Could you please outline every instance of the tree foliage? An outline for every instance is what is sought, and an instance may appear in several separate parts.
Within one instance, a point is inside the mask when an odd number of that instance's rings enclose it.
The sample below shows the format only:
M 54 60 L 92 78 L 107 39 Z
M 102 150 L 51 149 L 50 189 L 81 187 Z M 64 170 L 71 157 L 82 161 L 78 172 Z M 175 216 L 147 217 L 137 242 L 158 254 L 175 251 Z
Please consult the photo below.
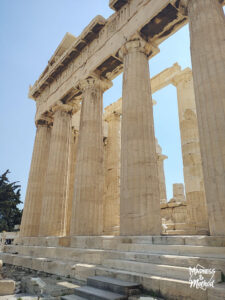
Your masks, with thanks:
M 21 203 L 20 198 L 20 194 L 21 186 L 17 183 L 19 182 L 14 182 L 10 183 L 8 178 L 9 170 L 5 171 L 0 177 L 0 232 L 5 231 L 13 231 L 15 225 L 20 224 L 21 220 L 22 212 L 17 206 Z

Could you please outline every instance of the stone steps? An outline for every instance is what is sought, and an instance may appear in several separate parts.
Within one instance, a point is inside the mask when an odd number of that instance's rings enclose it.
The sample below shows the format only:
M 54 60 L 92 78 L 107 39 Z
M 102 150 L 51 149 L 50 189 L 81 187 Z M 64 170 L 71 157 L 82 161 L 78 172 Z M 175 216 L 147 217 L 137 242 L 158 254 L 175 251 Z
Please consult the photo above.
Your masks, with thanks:
M 127 299 L 131 295 L 135 295 L 140 294 L 142 288 L 140 284 L 137 284 L 132 282 L 128 282 L 120 280 L 114 278 L 99 276 L 93 276 L 95 277 L 91 277 L 87 278 L 87 286 L 79 287 L 81 288 L 76 288 L 74 292 L 75 293 L 75 297 L 77 296 L 82 297 L 85 299 L 96 300 L 100 299 L 105 300 L 118 300 Z M 69 299 L 72 300 L 73 298 Z
M 197 236 L 189 235 L 185 235 L 183 236 L 154 236 L 130 237 L 130 243 L 149 244 L 162 245 L 190 245 L 201 246 L 220 247 L 225 247 L 225 237 L 220 237 L 201 235 Z M 126 239 L 123 243 L 127 243 Z
M 215 300 L 217 296 L 220 297 L 225 294 L 225 287 L 222 282 L 214 286 L 214 288 L 208 288 L 207 290 L 197 289 L 191 289 L 189 282 L 184 280 L 167 278 L 165 277 L 153 276 L 146 274 L 128 271 L 107 268 L 96 266 L 95 269 L 95 274 L 98 276 L 108 276 L 123 280 L 131 281 L 140 283 L 146 291 L 159 297 L 164 297 L 167 299 L 182 300 L 180 299 L 199 300 Z M 90 274 L 92 270 L 91 266 L 80 266 L 80 276 L 83 270 L 87 276 L 87 268 Z M 225 298 L 223 298 L 217 298 L 221 300 Z
M 0 257 L 4 262 L 4 263 L 22 267 L 39 271 L 57 275 L 64 276 L 71 276 L 72 274 L 71 269 L 73 266 L 75 262 L 69 260 L 65 261 L 53 259 L 45 258 L 34 257 L 22 255 L 5 253 L 0 253 Z
M 133 261 L 126 260 L 122 260 L 108 259 L 103 262 L 103 266 L 114 269 L 130 271 L 131 272 L 137 272 L 156 276 L 160 276 L 188 281 L 190 277 L 189 268 L 183 267 L 164 265 L 160 265 L 148 263 L 144 263 Z M 221 271 L 215 271 L 215 283 L 218 283 L 222 281 Z M 210 279 L 212 275 L 205 275 L 205 278 Z
M 95 300 L 122 300 L 127 299 L 127 296 L 100 289 L 88 286 L 84 286 L 77 289 L 75 289 L 75 295 L 81 296 L 82 297 L 86 299 Z
M 118 259 L 148 263 L 157 264 L 186 267 L 193 267 L 199 264 L 207 268 L 211 268 L 220 269 L 225 275 L 225 259 L 212 257 L 203 257 L 187 255 L 176 255 L 160 253 L 146 252 L 137 252 L 110 250 L 88 249 L 73 248 L 61 247 L 53 247 L 31 246 L 20 246 L 8 245 L 4 247 L 6 253 L 16 253 L 21 254 L 27 256 L 38 257 L 42 257 L 56 259 L 63 259 L 64 261 L 68 259 L 75 262 L 78 261 L 81 263 L 96 264 L 102 264 L 104 260 L 109 259 Z
M 219 283 L 211 290 L 210 288 L 205 291 L 198 289 L 190 288 L 190 284 L 187 280 L 183 280 L 164 277 L 166 276 L 158 276 L 136 272 L 115 269 L 107 267 L 93 265 L 89 264 L 73 263 L 69 261 L 65 262 L 57 260 L 34 258 L 9 254 L 0 253 L 0 258 L 6 263 L 12 264 L 29 268 L 48 273 L 72 277 L 81 280 L 86 281 L 88 277 L 95 276 L 107 276 L 127 281 L 140 283 L 146 290 L 159 296 L 168 297 L 168 299 L 186 299 L 201 300 L 205 299 L 212 300 L 217 299 L 215 295 L 221 295 L 225 294 L 225 288 L 224 283 Z
M 33 246 L 11 245 L 6 245 L 4 249 L 5 254 L 6 253 L 10 253 L 15 254 L 15 253 L 22 254 L 26 256 L 39 257 L 63 259 L 64 261 L 67 257 L 71 260 L 82 262 L 86 262 L 96 264 L 100 264 L 102 260 L 104 250 L 96 249 L 85 249 L 77 248 L 59 247 L 55 247 Z
M 225 282 L 218 284 L 213 288 L 210 288 L 208 291 L 208 295 L 207 293 L 208 299 L 213 300 L 224 300 L 225 298 Z
M 207 268 L 213 267 L 217 269 L 222 268 L 225 274 L 225 259 L 219 258 L 201 257 L 197 256 L 181 255 L 163 254 L 143 252 L 126 252 L 112 251 L 104 258 L 123 259 L 133 261 L 144 262 L 148 263 L 163 264 L 179 266 L 186 267 L 192 267 L 197 265 L 198 264 L 202 264 Z
M 99 249 L 100 248 L 81 248 L 77 247 L 75 248 L 71 247 L 49 246 L 40 246 L 8 245 L 4 246 L 4 252 L 18 252 L 18 253 L 26 251 L 27 255 L 35 255 L 35 250 L 37 250 L 39 254 L 45 256 L 49 254 L 51 258 L 53 254 L 57 257 L 65 257 L 65 251 L 67 251 L 69 257 L 76 257 L 84 253 L 90 256 L 93 254 L 96 255 L 97 253 L 101 254 L 105 250 L 117 250 L 122 251 L 145 252 L 170 254 L 193 255 L 197 255 L 213 257 L 218 257 L 225 258 L 225 246 L 206 246 L 190 244 L 154 244 L 135 241 L 131 243 L 124 242 L 115 244 L 115 247 Z
M 63 296 L 62 295 L 61 300 L 85 300 L 85 298 L 75 295 L 65 295 L 67 296 Z
M 140 284 L 131 282 L 123 281 L 114 278 L 101 276 L 96 276 L 92 277 L 88 277 L 87 280 L 87 285 L 90 286 L 101 289 L 110 291 L 116 293 L 126 295 L 132 295 L 139 294 L 141 289 L 142 288 Z
M 162 254 L 184 255 L 189 255 L 193 256 L 198 255 L 202 257 L 204 257 L 225 258 L 225 247 L 216 247 L 189 245 L 161 245 L 147 244 L 141 243 L 143 244 L 131 243 L 133 244 L 127 243 L 122 243 L 124 244 L 119 244 L 117 250 L 129 252 L 129 251 L 134 252 L 146 252 Z
M 214 258 L 206 257 L 177 255 L 152 253 L 144 252 L 111 252 L 106 256 L 105 254 L 105 259 L 109 258 L 114 259 L 119 259 L 139 262 L 157 264 L 174 266 L 187 267 L 194 267 L 198 264 L 207 268 L 213 268 L 217 270 L 221 270 L 225 275 L 225 258 Z
M 225 291 L 225 287 L 223 283 L 218 283 L 212 292 L 209 287 L 206 292 L 200 289 L 190 288 L 188 267 L 195 267 L 199 264 L 205 268 L 216 268 L 216 282 L 221 281 L 221 270 L 225 275 L 225 238 L 221 237 L 197 236 L 162 236 L 126 237 L 118 236 L 114 237 L 102 236 L 99 237 L 44 238 L 27 238 L 22 240 L 22 245 L 9 245 L 4 247 L 5 253 L 0 253 L 0 258 L 6 263 L 62 276 L 69 276 L 85 282 L 88 277 L 99 276 L 106 276 L 130 282 L 136 282 L 142 285 L 146 290 L 169 299 L 211 299 L 224 299 L 220 297 Z M 78 296 L 85 298 L 81 295 Z
M 60 246 L 74 248 L 79 248 L 86 249 L 84 248 L 105 249 L 115 249 L 118 243 L 138 243 L 162 245 L 193 245 L 219 247 L 225 247 L 225 237 L 205 236 L 206 235 L 193 236 L 189 236 L 127 236 L 126 237 L 120 236 L 92 236 L 60 237 L 40 237 L 20 238 L 18 241 L 20 244 L 28 246 L 37 246 L 54 247 Z

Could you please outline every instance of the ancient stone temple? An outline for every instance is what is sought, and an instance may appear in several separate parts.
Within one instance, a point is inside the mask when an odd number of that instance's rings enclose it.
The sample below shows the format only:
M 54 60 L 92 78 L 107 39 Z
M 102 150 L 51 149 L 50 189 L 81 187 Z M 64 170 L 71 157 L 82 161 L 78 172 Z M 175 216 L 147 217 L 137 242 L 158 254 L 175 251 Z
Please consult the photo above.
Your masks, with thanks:
M 225 19 L 223 10 L 224 0 L 110 0 L 109 5 L 115 12 L 107 20 L 100 16 L 95 17 L 78 37 L 67 33 L 51 58 L 42 74 L 29 91 L 29 95 L 36 103 L 37 109 L 35 119 L 37 128 L 22 220 L 20 235 L 14 245 L 6 246 L 0 257 L 5 263 L 54 274 L 72 277 L 85 282 L 89 276 L 106 276 L 139 283 L 148 291 L 169 299 L 224 299 L 225 291 L 224 279 L 225 271 L 225 104 Z M 176 88 L 183 163 L 184 185 L 176 183 L 173 187 L 174 194 L 171 200 L 167 199 L 164 169 L 165 156 L 155 136 L 152 94 L 170 84 Z M 192 68 L 182 69 L 177 63 L 152 78 L 148 61 L 159 53 L 159 45 L 188 22 L 190 31 Z M 215 286 L 204 289 L 190 289 L 189 267 L 215 268 L 214 280 Z M 103 110 L 103 95 L 112 85 L 112 80 L 123 71 L 123 92 L 121 98 Z

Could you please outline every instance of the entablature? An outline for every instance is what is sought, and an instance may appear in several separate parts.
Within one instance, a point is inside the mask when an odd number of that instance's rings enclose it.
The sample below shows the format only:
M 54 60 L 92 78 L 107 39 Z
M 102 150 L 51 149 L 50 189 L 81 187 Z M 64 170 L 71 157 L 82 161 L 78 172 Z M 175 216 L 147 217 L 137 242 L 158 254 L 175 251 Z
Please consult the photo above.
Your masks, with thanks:
M 167 0 L 131 0 L 106 20 L 102 17 L 98 16 L 86 27 L 82 33 L 62 55 L 58 59 L 52 66 L 50 65 L 48 71 L 35 82 L 34 86 L 30 88 L 29 96 L 37 101 L 37 117 L 53 106 L 55 101 L 69 99 L 69 98 L 80 95 L 80 91 L 77 90 L 78 82 L 88 77 L 90 73 L 96 72 L 100 76 L 110 80 L 114 79 L 118 75 L 122 72 L 123 68 L 122 60 L 118 56 L 118 52 L 125 42 L 138 33 L 147 41 L 151 41 L 156 47 L 165 39 L 187 23 L 187 18 L 180 14 L 175 0 L 171 1 Z M 89 33 L 94 31 L 94 36 Z
M 106 20 L 101 16 L 96 16 L 90 23 L 82 32 L 80 36 L 76 40 L 75 36 L 73 40 L 71 37 L 71 34 L 67 33 L 58 47 L 55 52 L 53 56 L 49 61 L 49 63 L 47 67 L 40 77 L 35 83 L 33 87 L 29 90 L 29 95 L 32 99 L 39 95 L 40 91 L 53 81 L 58 74 L 64 70 L 64 69 L 75 57 L 80 55 L 81 51 L 84 47 L 90 43 L 95 39 L 99 32 L 106 22 Z M 63 47 L 64 49 L 61 55 L 57 55 Z M 69 36 L 70 40 L 68 41 Z

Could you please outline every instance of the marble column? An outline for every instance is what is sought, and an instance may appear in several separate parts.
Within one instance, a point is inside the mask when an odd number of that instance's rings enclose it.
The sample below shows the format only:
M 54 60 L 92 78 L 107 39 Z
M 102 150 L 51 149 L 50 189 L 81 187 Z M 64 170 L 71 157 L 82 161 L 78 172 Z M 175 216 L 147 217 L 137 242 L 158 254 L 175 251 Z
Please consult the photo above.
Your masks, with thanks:
M 65 218 L 67 209 L 68 175 L 69 148 L 71 133 L 71 116 L 72 106 L 61 104 L 55 108 L 54 115 L 54 119 L 51 137 L 48 163 L 45 183 L 40 227 L 39 236 L 64 236 L 66 232 L 66 220 Z
M 203 165 L 203 170 L 206 198 L 209 220 L 210 234 L 225 236 L 225 133 L 225 79 L 225 18 L 221 2 L 217 0 L 190 0 L 183 3 L 187 5 L 187 12 L 189 19 L 189 23 L 191 47 L 191 53 L 197 114 L 199 128 L 200 146 Z
M 185 198 L 184 187 L 183 183 L 177 183 L 173 184 L 173 202 L 185 202 L 186 200 Z
M 77 154 L 76 170 L 75 175 L 75 188 L 73 202 L 71 229 L 71 235 L 100 235 L 103 231 L 103 115 L 103 91 L 112 85 L 96 77 L 91 77 L 81 82 L 82 98 L 83 98 L 82 102 L 80 122 L 79 136 Z
M 43 192 L 43 188 L 46 176 L 46 172 L 48 160 L 49 147 L 50 143 L 51 129 L 47 121 L 48 120 L 38 120 L 36 124 L 37 126 L 36 134 L 29 176 L 23 213 L 20 231 L 20 237 L 34 237 L 38 236 L 42 204 Z
M 160 204 L 159 183 L 158 174 L 153 115 L 148 58 L 148 55 L 151 51 L 151 45 L 147 43 L 141 38 L 137 38 L 127 42 L 120 51 L 120 55 L 123 59 L 124 66 L 123 81 L 121 144 L 121 178 L 120 201 L 120 235 L 159 235 L 161 231 Z
M 156 144 L 157 161 L 158 171 L 159 182 L 160 200 L 160 204 L 164 204 L 167 203 L 166 185 L 165 179 L 164 164 L 164 160 L 168 158 L 167 156 L 162 154 L 162 149 L 158 143 L 158 140 L 156 139 L 155 138 Z
M 160 199 L 160 203 L 167 203 L 166 185 L 165 179 L 164 164 L 164 160 L 168 158 L 167 156 L 162 154 L 158 154 L 157 165 L 158 163 L 158 169 L 159 183 Z
M 188 223 L 196 229 L 196 234 L 200 230 L 208 230 L 208 216 L 206 204 L 204 184 L 201 155 L 199 141 L 199 134 L 197 120 L 195 98 L 192 73 L 191 69 L 187 68 L 173 78 L 172 83 L 177 87 L 179 122 L 181 139 L 181 143 L 183 162 L 183 170 L 187 205 Z
M 158 169 L 159 181 L 160 199 L 160 203 L 167 203 L 166 186 L 165 179 L 164 164 L 164 160 L 168 158 L 167 156 L 162 154 L 158 154 L 158 161 L 157 159 L 158 165 Z
M 120 130 L 121 124 L 120 114 L 116 112 L 113 112 L 107 116 L 105 120 L 108 122 L 108 134 L 106 148 L 105 171 L 105 190 L 103 208 L 103 234 L 113 235 L 118 234 L 119 230 L 119 226 L 120 202 L 120 160 L 121 138 L 121 134 Z
M 68 196 L 68 202 L 66 216 L 66 235 L 70 235 L 71 218 L 72 214 L 72 208 L 74 192 L 74 183 L 75 177 L 76 161 L 77 153 L 78 135 L 78 131 L 73 128 L 72 129 L 70 143 L 69 165 L 69 177 Z

